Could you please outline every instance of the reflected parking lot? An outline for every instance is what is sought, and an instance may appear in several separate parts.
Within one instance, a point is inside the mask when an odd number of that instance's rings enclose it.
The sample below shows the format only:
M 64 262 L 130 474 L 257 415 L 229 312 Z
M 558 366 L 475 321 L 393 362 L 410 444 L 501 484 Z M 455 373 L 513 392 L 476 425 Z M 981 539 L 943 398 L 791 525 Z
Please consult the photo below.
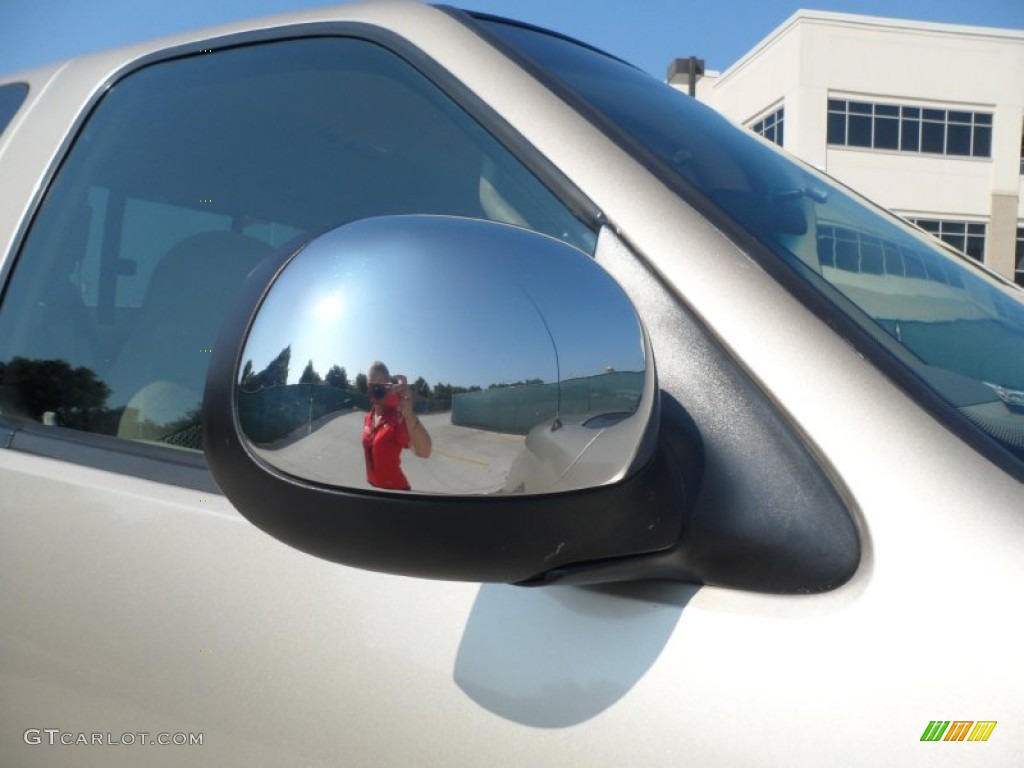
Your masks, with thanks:
M 522 449 L 526 437 L 452 425 L 449 412 L 419 416 L 438 445 L 430 459 L 419 459 L 409 450 L 403 458 L 403 469 L 415 491 L 438 493 L 489 493 L 501 491 L 514 461 Z M 365 412 L 354 410 L 330 414 L 307 428 L 309 432 L 295 436 L 278 447 L 253 446 L 252 450 L 267 463 L 294 476 L 329 485 L 371 490 L 366 475 L 362 443 L 362 431 Z

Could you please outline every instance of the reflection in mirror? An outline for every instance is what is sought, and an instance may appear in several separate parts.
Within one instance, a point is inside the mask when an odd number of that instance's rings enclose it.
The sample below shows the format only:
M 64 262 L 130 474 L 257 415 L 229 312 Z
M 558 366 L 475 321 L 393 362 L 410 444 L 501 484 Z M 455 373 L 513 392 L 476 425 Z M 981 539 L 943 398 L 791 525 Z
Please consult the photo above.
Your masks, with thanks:
M 558 240 L 509 225 L 448 217 L 404 216 L 362 220 L 328 232 L 302 248 L 278 275 L 251 324 L 237 377 L 237 414 L 251 451 L 269 466 L 298 478 L 344 488 L 446 494 L 551 493 L 620 481 L 646 457 L 639 455 L 656 389 L 646 339 L 631 303 L 616 283 L 586 255 Z

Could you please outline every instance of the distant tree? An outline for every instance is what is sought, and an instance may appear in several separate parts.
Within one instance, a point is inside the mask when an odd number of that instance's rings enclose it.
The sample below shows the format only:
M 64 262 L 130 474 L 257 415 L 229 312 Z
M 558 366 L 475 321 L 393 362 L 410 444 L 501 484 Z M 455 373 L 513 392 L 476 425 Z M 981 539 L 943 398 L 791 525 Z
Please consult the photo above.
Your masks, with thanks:
M 257 374 L 255 378 L 259 388 L 263 388 L 286 385 L 289 371 L 291 351 L 290 345 L 288 345 L 272 360 L 264 370 Z
M 251 391 L 257 388 L 256 381 L 256 377 L 253 371 L 253 364 L 251 359 L 246 361 L 243 370 L 241 378 L 242 386 L 243 390 L 247 391 Z
M 488 386 L 488 389 L 493 389 L 543 384 L 543 379 L 538 378 L 528 379 L 528 380 L 504 383 L 493 383 Z
M 366 374 L 360 373 L 356 375 L 355 384 L 356 390 L 362 394 L 367 394 L 368 390 L 368 380 Z
M 312 360 L 309 361 L 299 379 L 299 384 L 318 384 L 322 382 L 322 377 L 315 371 Z
M 467 387 L 439 382 L 433 386 L 430 395 L 430 399 L 435 401 L 435 405 L 444 408 L 450 407 L 453 397 L 458 394 L 476 391 L 480 391 L 480 386 Z
M 424 398 L 429 398 L 431 394 L 431 388 L 423 378 L 424 377 L 419 377 L 412 383 L 411 387 L 415 395 Z
M 347 389 L 349 385 L 345 368 L 334 364 L 330 369 L 326 375 L 325 380 L 328 385 L 341 389 Z

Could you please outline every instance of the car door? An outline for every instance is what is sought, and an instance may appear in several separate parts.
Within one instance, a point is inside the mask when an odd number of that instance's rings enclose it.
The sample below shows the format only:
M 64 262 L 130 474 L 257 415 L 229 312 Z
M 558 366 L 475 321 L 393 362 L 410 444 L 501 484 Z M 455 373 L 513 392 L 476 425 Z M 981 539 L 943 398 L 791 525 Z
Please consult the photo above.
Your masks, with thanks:
M 520 146 L 532 169 L 506 148 L 512 133 L 415 50 L 386 34 L 353 34 L 342 27 L 333 34 L 274 40 L 263 34 L 246 45 L 194 45 L 191 51 L 130 68 L 93 101 L 8 265 L 0 322 L 3 446 L 0 456 L 0 518 L 4 575 L 2 652 L 4 751 L 23 765 L 136 763 L 332 764 L 340 754 L 350 764 L 441 762 L 449 747 L 445 730 L 468 701 L 451 682 L 451 663 L 476 590 L 471 586 L 412 582 L 328 565 L 278 544 L 246 523 L 219 493 L 204 464 L 198 418 L 205 373 L 221 317 L 250 270 L 323 228 L 378 214 L 424 212 L 496 219 L 539 230 L 591 252 L 596 242 L 595 213 L 541 157 Z M 369 315 L 364 333 L 371 337 L 380 318 Z M 402 306 L 383 303 L 378 312 L 402 314 Z

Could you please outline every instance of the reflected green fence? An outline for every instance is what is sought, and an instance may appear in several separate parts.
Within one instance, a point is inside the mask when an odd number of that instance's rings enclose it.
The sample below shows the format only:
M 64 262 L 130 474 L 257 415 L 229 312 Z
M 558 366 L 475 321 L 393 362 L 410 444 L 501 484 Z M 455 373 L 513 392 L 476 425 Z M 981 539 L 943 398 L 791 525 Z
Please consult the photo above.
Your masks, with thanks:
M 453 397 L 451 419 L 452 424 L 510 434 L 525 435 L 537 424 L 552 421 L 559 407 L 559 384 L 544 384 L 503 387 L 458 394 Z M 561 418 L 635 411 L 643 389 L 644 372 L 613 372 L 567 380 L 561 384 Z
M 350 389 L 343 390 L 327 385 L 294 384 L 263 389 L 253 392 L 241 391 L 238 398 L 240 422 L 244 432 L 253 443 L 271 445 L 291 436 L 303 427 L 315 427 L 322 418 L 338 411 L 369 410 L 369 401 L 366 395 Z M 451 424 L 509 434 L 526 435 L 537 423 L 550 422 L 558 411 L 559 386 L 550 384 L 512 386 L 455 394 L 451 403 Z M 611 372 L 568 380 L 561 384 L 561 416 L 562 420 L 610 413 L 633 412 L 637 407 L 643 387 L 644 372 Z M 432 412 L 431 400 L 417 404 L 417 411 Z
M 327 385 L 296 384 L 269 388 L 253 392 L 239 392 L 239 419 L 244 432 L 255 443 L 268 444 L 276 442 L 290 435 L 302 426 L 314 423 L 326 415 L 337 411 L 368 407 L 367 396 L 348 390 L 343 390 Z

